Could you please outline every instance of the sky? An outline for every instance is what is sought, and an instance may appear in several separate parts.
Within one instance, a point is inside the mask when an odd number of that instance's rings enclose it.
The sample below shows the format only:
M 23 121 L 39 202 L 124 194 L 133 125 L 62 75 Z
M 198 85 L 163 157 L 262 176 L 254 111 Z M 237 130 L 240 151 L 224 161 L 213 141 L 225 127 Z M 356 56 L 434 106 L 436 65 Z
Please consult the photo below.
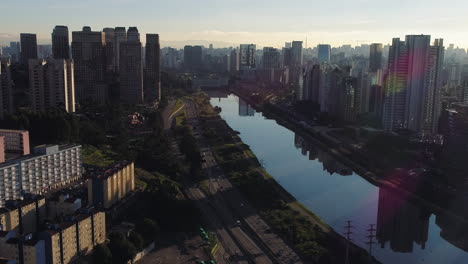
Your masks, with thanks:
M 51 43 L 50 36 L 54 25 L 67 25 L 70 31 L 80 30 L 84 26 L 91 26 L 93 30 L 101 30 L 105 27 L 126 26 L 137 26 L 144 42 L 144 33 L 159 33 L 162 45 L 183 46 L 189 39 L 191 44 L 212 42 L 216 46 L 233 46 L 243 43 L 253 43 L 261 47 L 267 46 L 282 47 L 286 41 L 298 40 L 307 41 L 308 48 L 319 43 L 326 43 L 336 46 L 348 44 L 390 43 L 393 37 L 403 38 L 408 34 L 430 34 L 433 38 L 443 38 L 447 47 L 450 42 L 462 48 L 468 48 L 468 21 L 467 17 L 468 1 L 464 0 L 437 1 L 433 0 L 356 0 L 352 1 L 336 0 L 173 0 L 16 0 L 0 0 L 0 43 L 19 40 L 19 32 L 36 33 L 40 44 Z

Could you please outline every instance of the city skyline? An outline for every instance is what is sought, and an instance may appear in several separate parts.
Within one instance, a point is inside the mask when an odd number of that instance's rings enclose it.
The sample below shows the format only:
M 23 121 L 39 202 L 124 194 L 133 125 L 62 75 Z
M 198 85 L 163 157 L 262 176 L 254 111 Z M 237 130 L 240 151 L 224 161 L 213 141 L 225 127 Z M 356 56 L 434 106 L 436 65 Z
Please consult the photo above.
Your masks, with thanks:
M 170 2 L 155 2 L 132 0 L 121 0 L 115 1 L 103 0 L 96 3 L 87 0 L 72 4 L 54 0 L 47 0 L 39 2 L 27 0 L 20 2 L 6 2 L 0 4 L 0 9 L 8 10 L 0 19 L 0 24 L 4 25 L 0 34 L 0 44 L 6 44 L 10 41 L 17 41 L 20 33 L 37 33 L 39 44 L 49 44 L 51 33 L 55 25 L 67 25 L 70 31 L 78 31 L 84 26 L 90 26 L 94 30 L 101 30 L 106 27 L 123 26 L 137 26 L 141 32 L 156 32 L 160 34 L 162 47 L 170 46 L 182 48 L 185 43 L 192 44 L 199 42 L 213 42 L 215 47 L 234 46 L 244 43 L 251 43 L 253 38 L 258 47 L 282 47 L 286 41 L 295 40 L 307 41 L 307 47 L 314 47 L 321 42 L 334 46 L 378 43 L 389 44 L 393 37 L 415 34 L 425 34 L 444 38 L 446 45 L 453 43 L 462 48 L 468 48 L 468 34 L 463 11 L 468 7 L 468 3 L 461 1 L 442 6 L 437 1 L 418 1 L 406 2 L 396 0 L 382 12 L 381 3 L 364 0 L 359 0 L 345 4 L 337 0 L 315 3 L 299 0 L 293 5 L 287 5 L 277 0 L 269 1 L 267 6 L 264 1 L 250 2 L 243 0 L 233 0 L 229 3 L 206 0 L 195 3 L 185 0 Z M 70 13 L 85 12 L 89 15 L 70 19 Z M 21 12 L 25 16 L 15 16 Z M 89 16 L 97 19 L 88 20 Z M 403 3 L 406 9 L 400 8 Z M 142 43 L 146 42 L 142 35 Z M 248 2 L 249 8 L 244 7 Z

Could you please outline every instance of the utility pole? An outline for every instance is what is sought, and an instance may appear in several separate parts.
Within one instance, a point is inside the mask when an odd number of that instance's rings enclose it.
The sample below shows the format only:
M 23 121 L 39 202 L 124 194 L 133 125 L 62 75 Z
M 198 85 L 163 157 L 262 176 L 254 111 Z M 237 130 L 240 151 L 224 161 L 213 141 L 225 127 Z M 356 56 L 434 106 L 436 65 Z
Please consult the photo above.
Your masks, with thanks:
M 344 233 L 346 236 L 346 251 L 345 260 L 345 264 L 349 264 L 349 251 L 351 238 L 351 234 L 354 233 L 350 230 L 354 227 L 351 224 L 352 221 L 349 220 L 345 222 L 348 224 L 345 226 L 346 232 Z
M 369 240 L 365 243 L 369 245 L 369 263 L 372 263 L 372 245 L 375 244 L 374 238 L 376 237 L 374 233 L 377 230 L 373 227 L 375 227 L 375 224 L 369 224 L 370 228 L 367 230 L 369 233 L 369 235 L 367 236 Z

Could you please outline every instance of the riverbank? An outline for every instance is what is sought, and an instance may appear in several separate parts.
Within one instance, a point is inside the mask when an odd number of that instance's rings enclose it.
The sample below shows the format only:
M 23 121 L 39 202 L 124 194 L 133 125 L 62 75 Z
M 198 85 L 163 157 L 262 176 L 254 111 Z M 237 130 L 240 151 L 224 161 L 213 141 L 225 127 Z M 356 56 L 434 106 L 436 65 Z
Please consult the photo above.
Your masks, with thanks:
M 232 182 L 254 205 L 273 230 L 291 244 L 294 248 L 300 252 L 302 257 L 315 263 L 340 263 L 344 262 L 347 241 L 316 215 L 299 202 L 267 173 L 251 150 L 249 146 L 243 144 L 237 132 L 232 129 L 218 114 L 203 117 L 204 134 L 216 154 L 216 159 Z M 368 255 L 365 250 L 351 243 L 351 263 L 360 263 L 367 262 Z

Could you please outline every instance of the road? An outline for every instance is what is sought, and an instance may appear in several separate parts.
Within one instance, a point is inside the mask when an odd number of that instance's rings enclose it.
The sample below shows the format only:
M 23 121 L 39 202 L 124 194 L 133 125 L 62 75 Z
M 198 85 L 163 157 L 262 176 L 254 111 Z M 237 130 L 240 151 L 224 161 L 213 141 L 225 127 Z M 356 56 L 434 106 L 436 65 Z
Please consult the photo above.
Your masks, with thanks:
M 217 163 L 214 157 L 213 152 L 203 137 L 198 121 L 198 113 L 193 101 L 186 100 L 185 104 L 186 106 L 188 118 L 187 122 L 193 127 L 193 133 L 199 144 L 204 161 L 202 167 L 206 171 L 209 178 L 210 199 L 216 211 L 225 221 L 230 230 L 238 241 L 242 243 L 240 247 L 246 250 L 245 254 L 250 258 L 254 258 L 254 263 L 272 263 L 291 264 L 302 263 L 299 257 L 286 242 L 275 234 L 271 232 L 271 228 L 267 224 L 259 215 L 256 210 L 231 183 Z M 239 225 L 232 228 L 232 224 Z

